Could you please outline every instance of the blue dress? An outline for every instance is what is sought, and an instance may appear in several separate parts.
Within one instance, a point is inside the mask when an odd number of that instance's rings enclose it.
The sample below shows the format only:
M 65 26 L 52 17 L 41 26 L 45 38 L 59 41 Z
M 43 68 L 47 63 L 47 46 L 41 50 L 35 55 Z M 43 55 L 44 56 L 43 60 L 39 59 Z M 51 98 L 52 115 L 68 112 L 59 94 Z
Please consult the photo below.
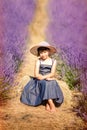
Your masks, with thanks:
M 33 106 L 37 106 L 41 104 L 45 105 L 48 99 L 53 99 L 55 106 L 57 106 L 61 105 L 61 102 L 62 104 L 64 98 L 63 95 L 63 94 L 56 80 L 39 80 L 33 77 L 32 77 L 29 82 L 25 85 L 24 90 L 22 92 L 20 99 L 21 102 L 27 105 Z M 52 65 L 50 65 L 40 64 L 39 73 L 43 75 L 47 74 L 51 72 Z M 52 61 L 53 63 L 53 60 Z

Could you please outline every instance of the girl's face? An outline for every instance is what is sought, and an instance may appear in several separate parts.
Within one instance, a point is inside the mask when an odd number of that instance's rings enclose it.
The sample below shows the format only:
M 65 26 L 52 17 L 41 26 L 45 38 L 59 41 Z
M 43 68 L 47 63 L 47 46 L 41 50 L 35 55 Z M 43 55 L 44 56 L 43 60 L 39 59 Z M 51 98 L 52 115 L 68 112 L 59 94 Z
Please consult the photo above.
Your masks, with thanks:
M 48 58 L 49 56 L 49 50 L 42 50 L 44 51 L 40 51 L 40 52 L 39 55 L 40 53 L 40 58 L 44 60 Z

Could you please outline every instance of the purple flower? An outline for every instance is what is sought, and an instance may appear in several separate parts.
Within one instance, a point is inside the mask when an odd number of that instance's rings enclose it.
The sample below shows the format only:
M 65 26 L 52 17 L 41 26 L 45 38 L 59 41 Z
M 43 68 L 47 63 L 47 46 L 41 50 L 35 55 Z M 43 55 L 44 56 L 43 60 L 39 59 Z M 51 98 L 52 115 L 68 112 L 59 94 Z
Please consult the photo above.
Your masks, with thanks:
M 3 61 L 1 60 L 1 67 L 0 65 L 3 75 L 3 76 L 5 79 L 5 81 L 12 81 L 14 77 L 14 75 L 17 71 L 17 70 L 23 59 L 23 55 L 25 50 L 25 47 L 27 43 L 27 37 L 29 40 L 29 36 L 28 27 L 32 21 L 33 18 L 36 5 L 36 2 L 33 0 L 14 0 L 16 1 L 8 0 L 10 1 L 5 0 L 1 0 L 0 9 L 2 11 L 0 16 L 0 18 L 2 14 L 2 21 L 0 22 L 0 26 L 3 27 L 3 30 L 1 30 L 2 37 L 0 37 L 0 41 L 2 38 L 2 45 L 0 44 L 2 48 L 3 57 L 1 59 L 3 59 Z

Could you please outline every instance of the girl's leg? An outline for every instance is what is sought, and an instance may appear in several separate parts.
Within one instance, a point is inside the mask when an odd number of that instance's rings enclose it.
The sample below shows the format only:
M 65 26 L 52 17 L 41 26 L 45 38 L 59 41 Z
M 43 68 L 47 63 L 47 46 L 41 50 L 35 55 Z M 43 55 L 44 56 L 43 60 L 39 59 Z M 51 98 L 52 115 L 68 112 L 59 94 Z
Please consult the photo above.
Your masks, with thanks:
M 55 112 L 56 111 L 55 104 L 54 104 L 52 99 L 49 99 L 48 102 L 50 109 L 51 112 Z
M 50 107 L 49 103 L 46 103 L 46 105 L 45 109 L 48 111 L 52 110 L 50 108 Z

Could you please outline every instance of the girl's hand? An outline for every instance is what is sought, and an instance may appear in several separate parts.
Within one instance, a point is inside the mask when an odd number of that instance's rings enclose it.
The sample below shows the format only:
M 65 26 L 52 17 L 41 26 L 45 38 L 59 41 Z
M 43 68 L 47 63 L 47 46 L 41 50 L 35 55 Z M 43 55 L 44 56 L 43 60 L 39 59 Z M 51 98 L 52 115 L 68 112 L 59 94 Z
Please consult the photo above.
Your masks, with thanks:
M 56 78 L 46 78 L 46 80 L 54 80 Z
M 44 79 L 44 76 L 39 74 L 39 77 L 38 75 L 37 79 L 42 80 Z

